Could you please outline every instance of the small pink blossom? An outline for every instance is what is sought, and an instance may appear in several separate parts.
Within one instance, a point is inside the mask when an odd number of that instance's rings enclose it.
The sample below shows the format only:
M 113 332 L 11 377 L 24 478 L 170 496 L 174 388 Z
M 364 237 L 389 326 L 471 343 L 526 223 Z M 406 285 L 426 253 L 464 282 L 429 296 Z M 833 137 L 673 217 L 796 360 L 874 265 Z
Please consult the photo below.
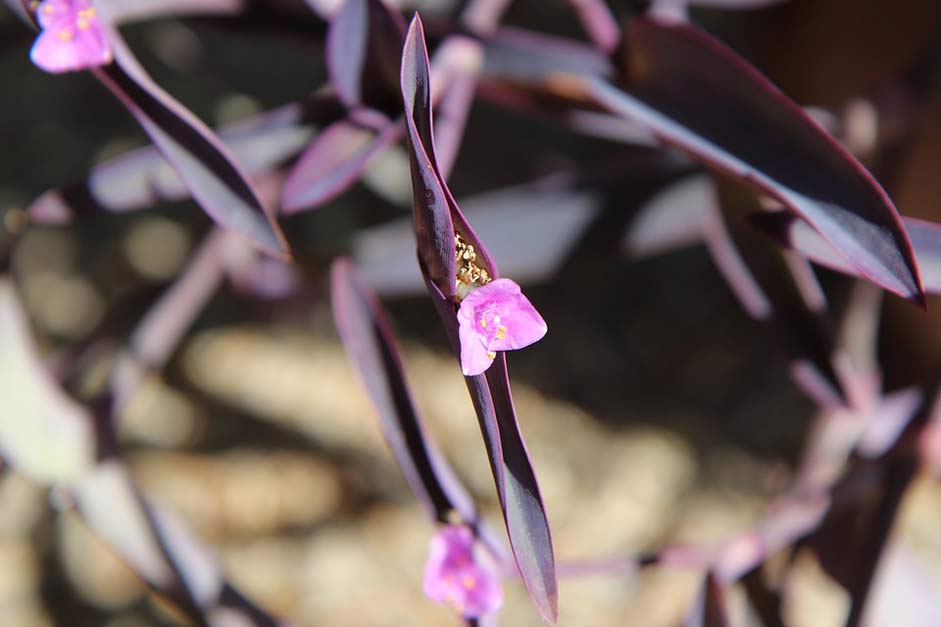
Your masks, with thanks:
M 519 285 L 509 279 L 498 279 L 474 290 L 462 300 L 458 314 L 462 372 L 467 376 L 479 375 L 489 368 L 496 356 L 496 351 L 516 350 L 534 343 L 543 337 L 547 331 L 546 323 L 530 302 L 521 292 Z
M 60 73 L 87 69 L 108 64 L 112 59 L 112 52 L 104 29 L 90 0 L 43 0 L 36 9 L 36 15 L 42 31 L 33 45 L 30 56 L 35 65 L 47 72 Z
M 474 537 L 470 529 L 464 526 L 448 525 L 441 529 L 431 540 L 430 551 L 424 574 L 424 592 L 431 599 L 451 606 L 466 618 L 476 618 L 494 611 L 502 606 L 503 598 L 498 576 L 476 561 L 474 557 Z

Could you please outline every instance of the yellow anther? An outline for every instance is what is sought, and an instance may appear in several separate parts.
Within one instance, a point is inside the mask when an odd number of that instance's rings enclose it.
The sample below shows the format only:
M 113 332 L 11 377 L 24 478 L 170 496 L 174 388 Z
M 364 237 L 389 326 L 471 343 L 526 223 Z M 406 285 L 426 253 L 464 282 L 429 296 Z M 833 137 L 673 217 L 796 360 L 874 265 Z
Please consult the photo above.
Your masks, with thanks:
M 486 319 L 482 318 L 480 321 L 480 325 L 482 328 L 486 328 L 487 327 L 487 323 Z
M 70 29 L 66 28 L 58 31 L 57 36 L 59 40 L 65 41 L 69 41 L 74 39 L 74 32 Z
M 492 351 L 487 351 L 486 355 L 487 353 L 488 358 L 493 359 L 495 359 L 496 355 L 496 353 Z
M 476 579 L 470 575 L 465 575 L 462 580 L 462 585 L 465 589 L 470 590 L 474 589 L 476 586 Z
M 499 339 L 505 339 L 506 335 L 507 328 L 505 326 L 499 325 L 498 326 L 498 330 L 496 334 L 496 338 Z
M 460 233 L 455 232 L 455 259 L 457 263 L 456 273 L 458 281 L 467 285 L 476 284 L 479 286 L 485 285 L 491 281 L 488 272 L 476 264 L 477 255 L 474 246 L 466 243 Z

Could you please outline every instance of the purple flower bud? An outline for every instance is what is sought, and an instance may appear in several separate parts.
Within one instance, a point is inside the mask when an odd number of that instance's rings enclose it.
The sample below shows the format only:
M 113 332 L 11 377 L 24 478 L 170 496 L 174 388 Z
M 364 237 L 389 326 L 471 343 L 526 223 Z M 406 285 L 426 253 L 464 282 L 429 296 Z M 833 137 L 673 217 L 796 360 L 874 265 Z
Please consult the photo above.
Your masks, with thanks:
M 449 525 L 442 528 L 431 540 L 429 557 L 425 567 L 424 582 L 424 592 L 430 598 L 438 602 L 448 604 L 466 618 L 476 618 L 497 610 L 502 606 L 503 599 L 498 575 L 474 559 L 474 537 L 470 529 L 464 526 Z
M 493 281 L 470 292 L 461 303 L 458 314 L 462 372 L 467 376 L 479 375 L 489 368 L 496 356 L 496 351 L 516 350 L 534 343 L 543 337 L 547 331 L 546 323 L 527 298 L 522 295 L 519 285 L 506 278 Z
M 31 59 L 35 65 L 47 72 L 60 73 L 87 69 L 108 64 L 112 59 L 112 52 L 105 33 L 95 9 L 88 0 L 43 0 L 36 9 L 37 18 L 42 30 L 31 49 Z

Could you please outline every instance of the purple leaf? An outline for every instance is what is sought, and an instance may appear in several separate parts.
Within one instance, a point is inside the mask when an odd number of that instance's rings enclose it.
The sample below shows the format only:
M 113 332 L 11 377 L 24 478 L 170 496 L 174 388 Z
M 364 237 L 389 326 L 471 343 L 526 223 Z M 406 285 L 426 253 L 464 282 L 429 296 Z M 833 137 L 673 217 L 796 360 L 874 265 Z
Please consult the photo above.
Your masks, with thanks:
M 597 48 L 611 55 L 616 49 L 621 38 L 621 28 L 610 10 L 603 0 L 569 0 L 581 23 L 583 28 Z
M 268 301 L 275 301 L 288 298 L 297 294 L 303 287 L 304 277 L 298 266 L 294 264 L 266 256 L 250 246 L 241 238 L 228 237 L 224 243 L 222 253 L 224 269 L 233 287 L 240 292 L 255 298 Z
M 421 21 L 416 17 L 410 27 L 403 52 L 401 78 L 410 154 L 414 217 L 419 259 L 424 271 L 447 299 L 453 300 L 455 270 L 454 247 L 454 228 L 449 193 L 439 178 L 433 155 L 432 116 L 429 63 Z
M 410 27 L 405 46 L 402 65 L 402 90 L 405 106 L 412 172 L 415 222 L 419 260 L 429 291 L 455 352 L 460 353 L 455 292 L 455 235 L 460 232 L 466 244 L 475 246 L 478 264 L 496 280 L 500 276 L 486 249 L 471 229 L 439 173 L 434 154 L 428 63 L 421 20 L 416 16 Z M 548 522 L 534 472 L 520 432 L 511 397 L 504 353 L 498 353 L 494 362 L 485 374 L 465 378 L 481 427 L 512 549 L 522 578 L 541 616 L 551 624 L 556 624 L 558 615 L 554 556 Z
M 93 71 L 95 75 L 124 105 L 148 134 L 188 187 L 196 200 L 216 222 L 239 233 L 270 254 L 285 257 L 289 256 L 288 245 L 275 219 L 267 213 L 251 185 L 223 144 L 208 127 L 151 80 L 115 30 L 108 35 L 114 51 L 114 64 Z
M 123 464 L 113 459 L 102 463 L 93 471 L 85 475 L 71 490 L 77 509 L 91 530 L 104 542 L 154 590 L 169 600 L 195 624 L 222 624 L 222 620 L 240 625 L 263 627 L 276 627 L 282 624 L 243 597 L 225 581 L 215 556 L 200 542 L 169 512 L 153 507 L 142 498 Z
M 606 55 L 590 45 L 572 40 L 511 27 L 501 27 L 485 43 L 484 65 L 482 75 L 487 78 L 526 83 L 540 83 L 554 77 L 560 78 L 567 74 L 583 76 L 611 76 L 615 70 Z
M 856 457 L 832 488 L 832 504 L 824 520 L 809 539 L 809 544 L 816 553 L 824 570 L 850 593 L 850 608 L 845 627 L 857 627 L 861 625 L 876 573 L 886 548 L 903 499 L 918 471 L 917 441 L 931 416 L 938 401 L 938 392 L 936 388 L 930 399 L 915 391 L 895 394 L 891 402 L 882 402 L 874 411 L 899 413 L 903 423 L 907 414 L 910 418 L 900 432 L 892 427 L 887 438 L 876 434 L 876 446 L 868 451 L 872 436 L 862 438 L 863 453 L 879 454 L 874 458 Z M 896 417 L 876 415 L 871 420 L 900 421 Z M 890 448 L 879 453 L 890 442 Z
M 726 627 L 730 626 L 723 589 L 711 571 L 705 578 L 690 616 L 684 623 L 684 627 Z
M 859 437 L 856 450 L 862 457 L 869 458 L 881 457 L 898 442 L 899 438 L 923 406 L 923 391 L 913 387 L 893 392 L 877 399 L 876 404 L 864 417 L 865 423 Z
M 837 254 L 835 250 L 806 222 L 798 217 L 783 211 L 768 211 L 749 215 L 748 220 L 752 225 L 815 263 L 852 276 L 861 276 L 858 270 Z M 925 290 L 929 293 L 941 293 L 941 224 L 913 218 L 904 217 L 903 224 L 912 244 L 915 258 L 922 273 Z
M 7 279 L 0 282 L 0 360 L 5 374 L 0 385 L 5 410 L 0 418 L 0 454 L 19 471 L 42 484 L 51 484 L 65 489 L 92 530 L 151 586 L 172 601 L 197 624 L 209 623 L 213 614 L 223 608 L 228 613 L 235 613 L 240 624 L 272 627 L 278 623 L 237 594 L 223 579 L 213 557 L 167 514 L 154 510 L 142 500 L 120 461 L 110 456 L 115 435 L 110 432 L 114 422 L 107 416 L 96 416 L 73 400 L 53 380 L 42 364 L 12 283 Z M 111 410 L 115 406 L 109 403 L 104 409 Z
M 285 182 L 282 193 L 282 211 L 288 215 L 319 206 L 334 198 L 352 186 L 358 179 L 372 157 L 400 139 L 403 133 L 403 124 L 390 121 L 381 131 L 359 125 L 347 118 L 336 122 L 318 133 L 294 167 Z
M 150 207 L 161 201 L 183 200 L 190 196 L 190 189 L 155 146 L 146 146 L 114 158 L 94 167 L 85 181 L 59 190 L 50 190 L 35 200 L 27 209 L 31 219 L 43 223 L 64 223 L 86 213 L 101 211 L 121 213 Z M 289 105 L 219 130 L 219 137 L 232 152 L 248 175 L 256 180 L 299 152 L 312 136 L 311 123 L 307 118 L 328 119 L 335 113 L 336 105 L 330 98 L 323 98 L 304 105 Z
M 814 226 L 859 273 L 887 289 L 923 305 L 924 295 L 910 244 L 891 200 L 866 170 L 769 81 L 728 48 L 694 26 L 641 19 L 633 21 L 624 38 L 624 91 L 594 78 L 588 88 L 605 108 L 646 125 L 661 139 L 710 165 L 750 184 L 775 197 Z
M 457 512 L 465 523 L 475 525 L 479 517 L 472 499 L 434 442 L 427 436 L 408 387 L 397 344 L 380 304 L 359 277 L 350 261 L 341 259 L 333 263 L 331 271 L 331 291 L 334 317 L 343 345 L 379 414 L 380 424 L 387 443 L 414 493 L 426 508 L 433 520 L 447 524 L 452 511 Z
M 326 51 L 328 72 L 339 97 L 346 106 L 352 108 L 364 105 L 383 111 L 398 110 L 399 63 L 405 34 L 405 24 L 401 14 L 390 9 L 382 0 L 346 0 L 332 20 L 327 34 Z
M 780 347 L 789 357 L 791 376 L 804 392 L 820 405 L 846 404 L 849 397 L 836 370 L 837 353 L 824 295 L 808 263 L 794 254 L 789 255 L 769 246 L 744 221 L 745 216 L 760 207 L 757 197 L 749 190 L 728 182 L 718 182 L 717 211 L 707 225 L 705 239 L 714 261 L 749 315 L 767 326 L 777 339 Z
M 164 367 L 192 324 L 222 283 L 224 276 L 222 249 L 227 233 L 217 226 L 205 239 L 181 275 L 161 296 L 139 321 L 131 335 L 127 352 L 117 360 L 112 376 L 112 389 L 119 417 L 124 406 L 138 390 L 145 376 Z
M 690 246 L 701 242 L 712 214 L 714 203 L 714 184 L 708 175 L 697 175 L 684 178 L 657 193 L 637 212 L 623 238 L 622 249 L 632 258 L 642 258 Z
M 248 0 L 96 0 L 96 4 L 106 11 L 113 24 L 123 24 L 157 18 L 177 17 L 191 15 L 228 15 L 242 12 L 247 8 Z
M 881 559 L 902 500 L 917 471 L 917 462 L 913 456 L 904 454 L 898 455 L 894 451 L 878 461 L 858 461 L 834 489 L 834 505 L 810 540 L 824 570 L 850 593 L 850 610 L 845 626 L 859 627 L 877 568 Z
M 564 82 L 550 80 L 540 83 L 507 81 L 498 78 L 482 81 L 478 86 L 477 97 L 534 118 L 544 118 L 548 121 L 562 125 L 573 132 L 614 142 L 653 147 L 657 144 L 655 138 L 643 127 L 633 121 L 598 110 L 594 102 L 582 93 L 569 91 Z

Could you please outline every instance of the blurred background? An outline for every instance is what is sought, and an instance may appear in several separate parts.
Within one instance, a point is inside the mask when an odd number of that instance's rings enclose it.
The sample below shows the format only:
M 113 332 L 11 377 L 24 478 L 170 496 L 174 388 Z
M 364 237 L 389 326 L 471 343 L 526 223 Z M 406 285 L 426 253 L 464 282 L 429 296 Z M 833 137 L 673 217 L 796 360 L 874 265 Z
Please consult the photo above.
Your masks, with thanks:
M 215 296 L 161 377 L 147 383 L 119 432 L 132 472 L 147 496 L 176 512 L 216 551 L 231 582 L 259 604 L 302 625 L 456 625 L 452 612 L 423 598 L 420 579 L 432 526 L 424 517 L 381 439 L 375 417 L 337 340 L 324 279 L 330 259 L 349 250 L 354 233 L 410 212 L 409 183 L 395 164 L 376 163 L 370 169 L 384 189 L 362 184 L 320 209 L 283 220 L 304 275 L 304 288 L 293 297 L 265 303 L 227 287 Z M 629 555 L 675 543 L 718 544 L 757 523 L 767 503 L 788 481 L 815 410 L 793 386 L 768 336 L 741 311 L 701 246 L 634 263 L 599 252 L 568 265 L 553 279 L 524 287 L 550 326 L 545 340 L 509 357 L 514 398 L 550 515 L 559 561 Z M 147 143 L 133 120 L 90 75 L 46 76 L 28 62 L 32 36 L 7 10 L 0 12 L 0 199 L 6 247 L 18 236 L 11 263 L 40 344 L 50 352 L 83 340 L 104 322 L 129 330 L 182 267 L 211 224 L 193 202 L 167 203 L 152 210 L 89 217 L 68 228 L 23 227 L 20 210 L 42 192 L 80 180 L 94 163 Z M 696 10 L 694 19 L 745 55 L 798 102 L 839 112 L 903 75 L 923 82 L 916 143 L 884 170 L 901 213 L 940 220 L 941 105 L 936 87 L 941 2 L 920 0 L 793 0 L 766 9 L 736 12 Z M 140 627 L 178 624 L 177 619 L 48 491 L 7 468 L 0 477 L 0 626 Z M 151 21 L 121 30 L 155 80 L 211 126 L 229 123 L 304 97 L 324 84 L 323 25 L 313 14 L 287 29 L 273 26 L 262 3 L 247 17 Z M 428 299 L 419 294 L 385 300 L 404 347 L 407 372 L 420 409 L 458 471 L 498 528 L 502 528 L 487 460 L 463 382 Z M 566 164 L 604 163 L 624 150 L 618 144 L 573 135 L 549 123 L 479 101 L 474 106 L 451 182 L 456 199 L 530 180 Z M 564 579 L 560 591 L 562 625 L 668 625 L 681 623 L 701 580 L 698 571 L 655 567 L 630 576 Z M 890 381 L 937 359 L 939 302 L 926 315 L 888 296 L 883 349 Z M 907 495 L 896 533 L 941 589 L 941 488 L 924 478 Z M 842 625 L 847 595 L 805 554 L 785 613 L 790 626 Z M 564 0 L 515 0 L 503 22 L 584 40 Z M 501 621 L 508 626 L 540 624 L 520 583 L 509 582 Z M 456 0 L 428 0 L 419 7 L 424 15 L 446 18 L 461 6 Z M 848 290 L 844 279 L 820 272 L 838 312 Z M 603 207 L 618 207 L 623 192 L 614 185 L 592 197 Z M 639 7 L 611 1 L 619 16 Z

